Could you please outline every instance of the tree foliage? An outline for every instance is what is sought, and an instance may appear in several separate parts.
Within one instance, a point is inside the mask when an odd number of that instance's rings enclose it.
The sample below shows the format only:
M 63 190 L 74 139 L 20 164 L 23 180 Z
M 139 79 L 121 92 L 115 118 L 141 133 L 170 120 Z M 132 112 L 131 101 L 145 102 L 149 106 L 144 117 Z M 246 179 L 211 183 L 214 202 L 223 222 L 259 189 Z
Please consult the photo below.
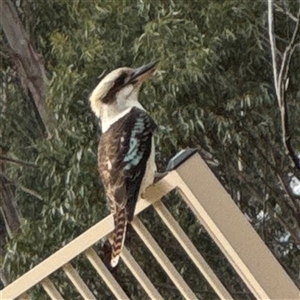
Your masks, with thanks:
M 29 96 L 24 94 L 11 55 L 4 51 L 1 63 L 2 94 L 1 113 L 1 149 L 7 156 L 35 164 L 31 166 L 6 163 L 6 176 L 16 184 L 16 202 L 22 217 L 21 233 L 6 242 L 4 266 L 13 278 L 19 276 L 91 226 L 106 215 L 105 200 L 96 169 L 97 121 L 90 111 L 87 97 L 98 82 L 98 76 L 103 72 L 122 66 L 138 66 L 156 59 L 160 60 L 159 70 L 150 83 L 146 83 L 141 94 L 141 101 L 159 125 L 159 131 L 156 138 L 158 166 L 163 171 L 168 160 L 181 149 L 192 147 L 209 154 L 215 173 L 270 249 L 282 264 L 295 282 L 299 285 L 300 251 L 300 210 L 299 197 L 293 193 L 289 184 L 292 176 L 300 176 L 300 171 L 291 162 L 282 142 L 280 117 L 273 80 L 271 53 L 268 37 L 267 6 L 265 1 L 230 0 L 222 1 L 190 0 L 186 1 L 114 0 L 88 1 L 51 0 L 30 2 L 30 12 L 15 4 L 23 24 L 28 24 L 31 40 L 44 61 L 49 81 L 46 100 L 54 125 L 48 137 L 44 136 Z M 252 299 L 236 277 L 223 275 L 234 273 L 224 259 L 217 259 L 220 253 L 178 198 L 172 196 L 170 208 L 196 245 L 210 262 L 215 265 L 229 290 L 236 292 L 235 299 Z M 300 144 L 299 117 L 300 48 L 298 45 L 292 57 L 286 94 L 292 142 L 295 152 L 299 154 Z M 275 14 L 275 28 L 279 60 L 293 33 L 296 21 L 289 15 L 297 16 L 299 2 L 290 0 L 277 0 Z M 146 266 L 167 299 L 178 296 L 168 281 L 164 286 L 165 275 L 158 272 L 154 261 L 135 249 L 142 265 Z M 214 299 L 214 293 L 206 282 L 185 269 L 191 262 L 177 266 L 193 285 L 199 288 L 198 294 L 206 299 Z M 159 233 L 171 258 L 185 256 L 167 234 L 161 234 L 161 226 L 144 218 L 153 233 Z M 138 299 L 142 292 L 128 282 L 123 282 Z M 3 31 L 1 41 L 3 47 L 8 45 Z M 150 210 L 145 215 L 156 220 L 156 216 Z M 85 273 L 93 286 L 91 270 Z M 77 266 L 85 270 L 85 264 L 79 261 Z M 295 39 L 300 43 L 300 32 Z

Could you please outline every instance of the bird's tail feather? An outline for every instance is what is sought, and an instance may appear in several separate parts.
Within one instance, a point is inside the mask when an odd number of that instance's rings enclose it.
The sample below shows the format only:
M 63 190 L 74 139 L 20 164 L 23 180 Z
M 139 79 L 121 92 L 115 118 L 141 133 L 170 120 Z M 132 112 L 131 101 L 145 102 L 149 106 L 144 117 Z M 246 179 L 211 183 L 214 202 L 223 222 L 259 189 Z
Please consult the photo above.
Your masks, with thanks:
M 119 210 L 114 214 L 114 218 L 115 228 L 113 232 L 112 243 L 111 264 L 112 267 L 115 267 L 118 263 L 121 251 L 123 247 L 126 235 L 127 223 L 126 209 L 124 208 L 123 208 Z

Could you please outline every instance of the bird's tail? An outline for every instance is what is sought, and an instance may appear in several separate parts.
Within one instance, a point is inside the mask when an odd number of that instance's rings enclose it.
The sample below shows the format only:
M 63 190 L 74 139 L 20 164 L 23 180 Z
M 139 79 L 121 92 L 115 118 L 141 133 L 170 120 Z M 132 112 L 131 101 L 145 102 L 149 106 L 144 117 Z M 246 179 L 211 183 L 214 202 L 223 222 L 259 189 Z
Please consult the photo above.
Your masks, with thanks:
M 127 223 L 126 209 L 124 208 L 123 208 L 119 210 L 114 214 L 114 219 L 115 227 L 113 232 L 112 243 L 111 263 L 110 263 L 112 267 L 115 267 L 118 263 L 121 251 L 122 250 L 126 235 Z

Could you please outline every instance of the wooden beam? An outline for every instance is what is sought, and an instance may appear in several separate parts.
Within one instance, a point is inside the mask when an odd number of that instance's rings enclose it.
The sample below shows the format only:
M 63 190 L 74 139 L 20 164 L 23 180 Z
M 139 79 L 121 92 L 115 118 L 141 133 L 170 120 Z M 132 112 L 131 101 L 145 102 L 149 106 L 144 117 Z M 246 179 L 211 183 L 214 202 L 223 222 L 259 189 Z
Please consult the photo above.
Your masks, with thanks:
M 139 265 L 131 255 L 127 249 L 128 248 L 124 247 L 121 253 L 121 257 L 124 262 L 126 265 L 128 267 L 139 283 L 143 288 L 148 295 L 150 299 L 160 300 L 164 300 L 160 294 L 157 290 L 144 272 Z
M 93 248 L 89 248 L 85 253 L 86 256 L 97 272 L 101 277 L 111 291 L 116 297 L 116 299 L 129 300 L 129 298 L 111 273 L 106 267 Z
M 14 299 L 16 298 L 42 280 L 83 252 L 89 248 L 99 240 L 109 234 L 114 229 L 113 216 L 109 215 L 69 243 L 22 276 L 17 279 L 6 287 L 0 292 L 1 299 Z M 135 212 L 135 216 L 151 205 L 173 189 L 175 188 L 175 184 L 170 181 L 170 173 L 147 190 L 147 197 L 152 200 L 139 199 Z
M 176 185 L 179 192 L 197 217 L 244 281 L 257 299 L 300 299 L 300 292 L 252 227 L 205 163 L 198 154 L 194 154 L 183 163 L 177 165 L 177 169 L 171 172 L 152 187 L 148 189 L 146 195 L 151 201 L 139 199 L 135 214 L 137 214 L 171 191 Z M 110 215 L 78 237 L 8 286 L 0 292 L 1 299 L 15 299 L 40 281 L 43 286 L 50 287 L 46 278 L 52 273 L 66 264 L 78 255 L 86 250 L 113 230 L 113 217 Z M 136 220 L 133 225 L 148 246 L 153 248 L 159 261 L 164 256 L 150 239 L 145 230 L 140 230 L 144 226 L 136 226 Z M 162 218 L 172 225 L 170 229 L 177 238 L 181 236 L 180 231 L 173 223 L 161 205 L 154 205 Z M 174 281 L 185 296 L 191 298 L 195 297 L 192 291 L 173 274 L 169 272 Z M 191 258 L 198 264 L 201 260 L 198 255 L 190 251 Z M 226 292 L 218 282 L 219 294 Z M 125 260 L 130 257 L 125 252 L 123 256 Z M 185 243 L 184 235 L 181 242 Z M 165 259 L 162 263 L 164 267 Z M 206 268 L 204 263 L 202 268 Z
M 185 299 L 193 300 L 191 299 L 197 299 L 196 295 L 193 292 L 182 277 L 178 272 L 166 255 L 160 247 L 140 220 L 136 217 L 131 224 L 139 236 L 143 241 L 147 247 L 169 277 Z
M 300 299 L 300 292 L 259 236 L 244 216 L 231 198 L 203 160 L 201 158 L 199 154 L 194 154 L 191 158 L 177 168 L 171 175 L 178 186 L 178 190 L 196 216 L 208 232 L 257 299 L 281 299 Z
M 220 298 L 221 299 L 232 300 L 230 293 L 229 293 L 211 268 L 182 229 L 161 201 L 157 201 L 152 205 L 161 218 L 164 223 L 186 252 L 189 257 L 194 263 L 201 273 L 206 279 L 211 286 Z
M 63 270 L 75 287 L 76 289 L 84 299 L 92 300 L 96 300 L 96 299 L 92 293 L 82 279 L 75 269 L 73 267 L 71 263 L 67 263 L 67 264 L 63 266 Z
M 49 278 L 46 278 L 41 281 L 41 284 L 46 292 L 52 300 L 64 300 L 64 299 L 56 288 L 55 286 Z

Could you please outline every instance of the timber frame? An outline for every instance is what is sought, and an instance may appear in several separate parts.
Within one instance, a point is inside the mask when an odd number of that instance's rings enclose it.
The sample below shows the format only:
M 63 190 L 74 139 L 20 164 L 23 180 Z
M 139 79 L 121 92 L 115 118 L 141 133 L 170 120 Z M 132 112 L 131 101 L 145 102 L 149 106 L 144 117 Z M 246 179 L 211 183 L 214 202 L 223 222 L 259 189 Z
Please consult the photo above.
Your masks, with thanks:
M 192 287 L 188 285 L 172 264 L 166 255 L 137 216 L 143 210 L 152 205 L 162 220 L 180 244 L 192 261 L 212 287 L 220 299 L 233 299 L 233 298 L 195 247 L 168 210 L 160 200 L 163 196 L 176 189 L 215 242 L 252 293 L 258 299 L 300 299 L 300 292 L 253 228 L 198 153 L 193 152 L 180 164 L 154 185 L 147 190 L 147 200 L 140 199 L 135 212 L 136 216 L 132 224 L 133 228 L 148 248 L 185 299 L 197 299 Z M 38 284 L 42 286 L 51 299 L 59 300 L 64 298 L 48 277 L 57 270 L 62 269 L 83 299 L 96 299 L 73 266 L 71 260 L 83 253 L 117 299 L 130 299 L 95 252 L 93 245 L 110 233 L 113 229 L 113 216 L 109 215 L 12 283 L 0 291 L 0 299 L 9 300 L 18 298 L 29 299 L 30 288 Z M 160 294 L 131 254 L 125 247 L 121 255 L 122 260 L 151 299 L 163 299 Z

